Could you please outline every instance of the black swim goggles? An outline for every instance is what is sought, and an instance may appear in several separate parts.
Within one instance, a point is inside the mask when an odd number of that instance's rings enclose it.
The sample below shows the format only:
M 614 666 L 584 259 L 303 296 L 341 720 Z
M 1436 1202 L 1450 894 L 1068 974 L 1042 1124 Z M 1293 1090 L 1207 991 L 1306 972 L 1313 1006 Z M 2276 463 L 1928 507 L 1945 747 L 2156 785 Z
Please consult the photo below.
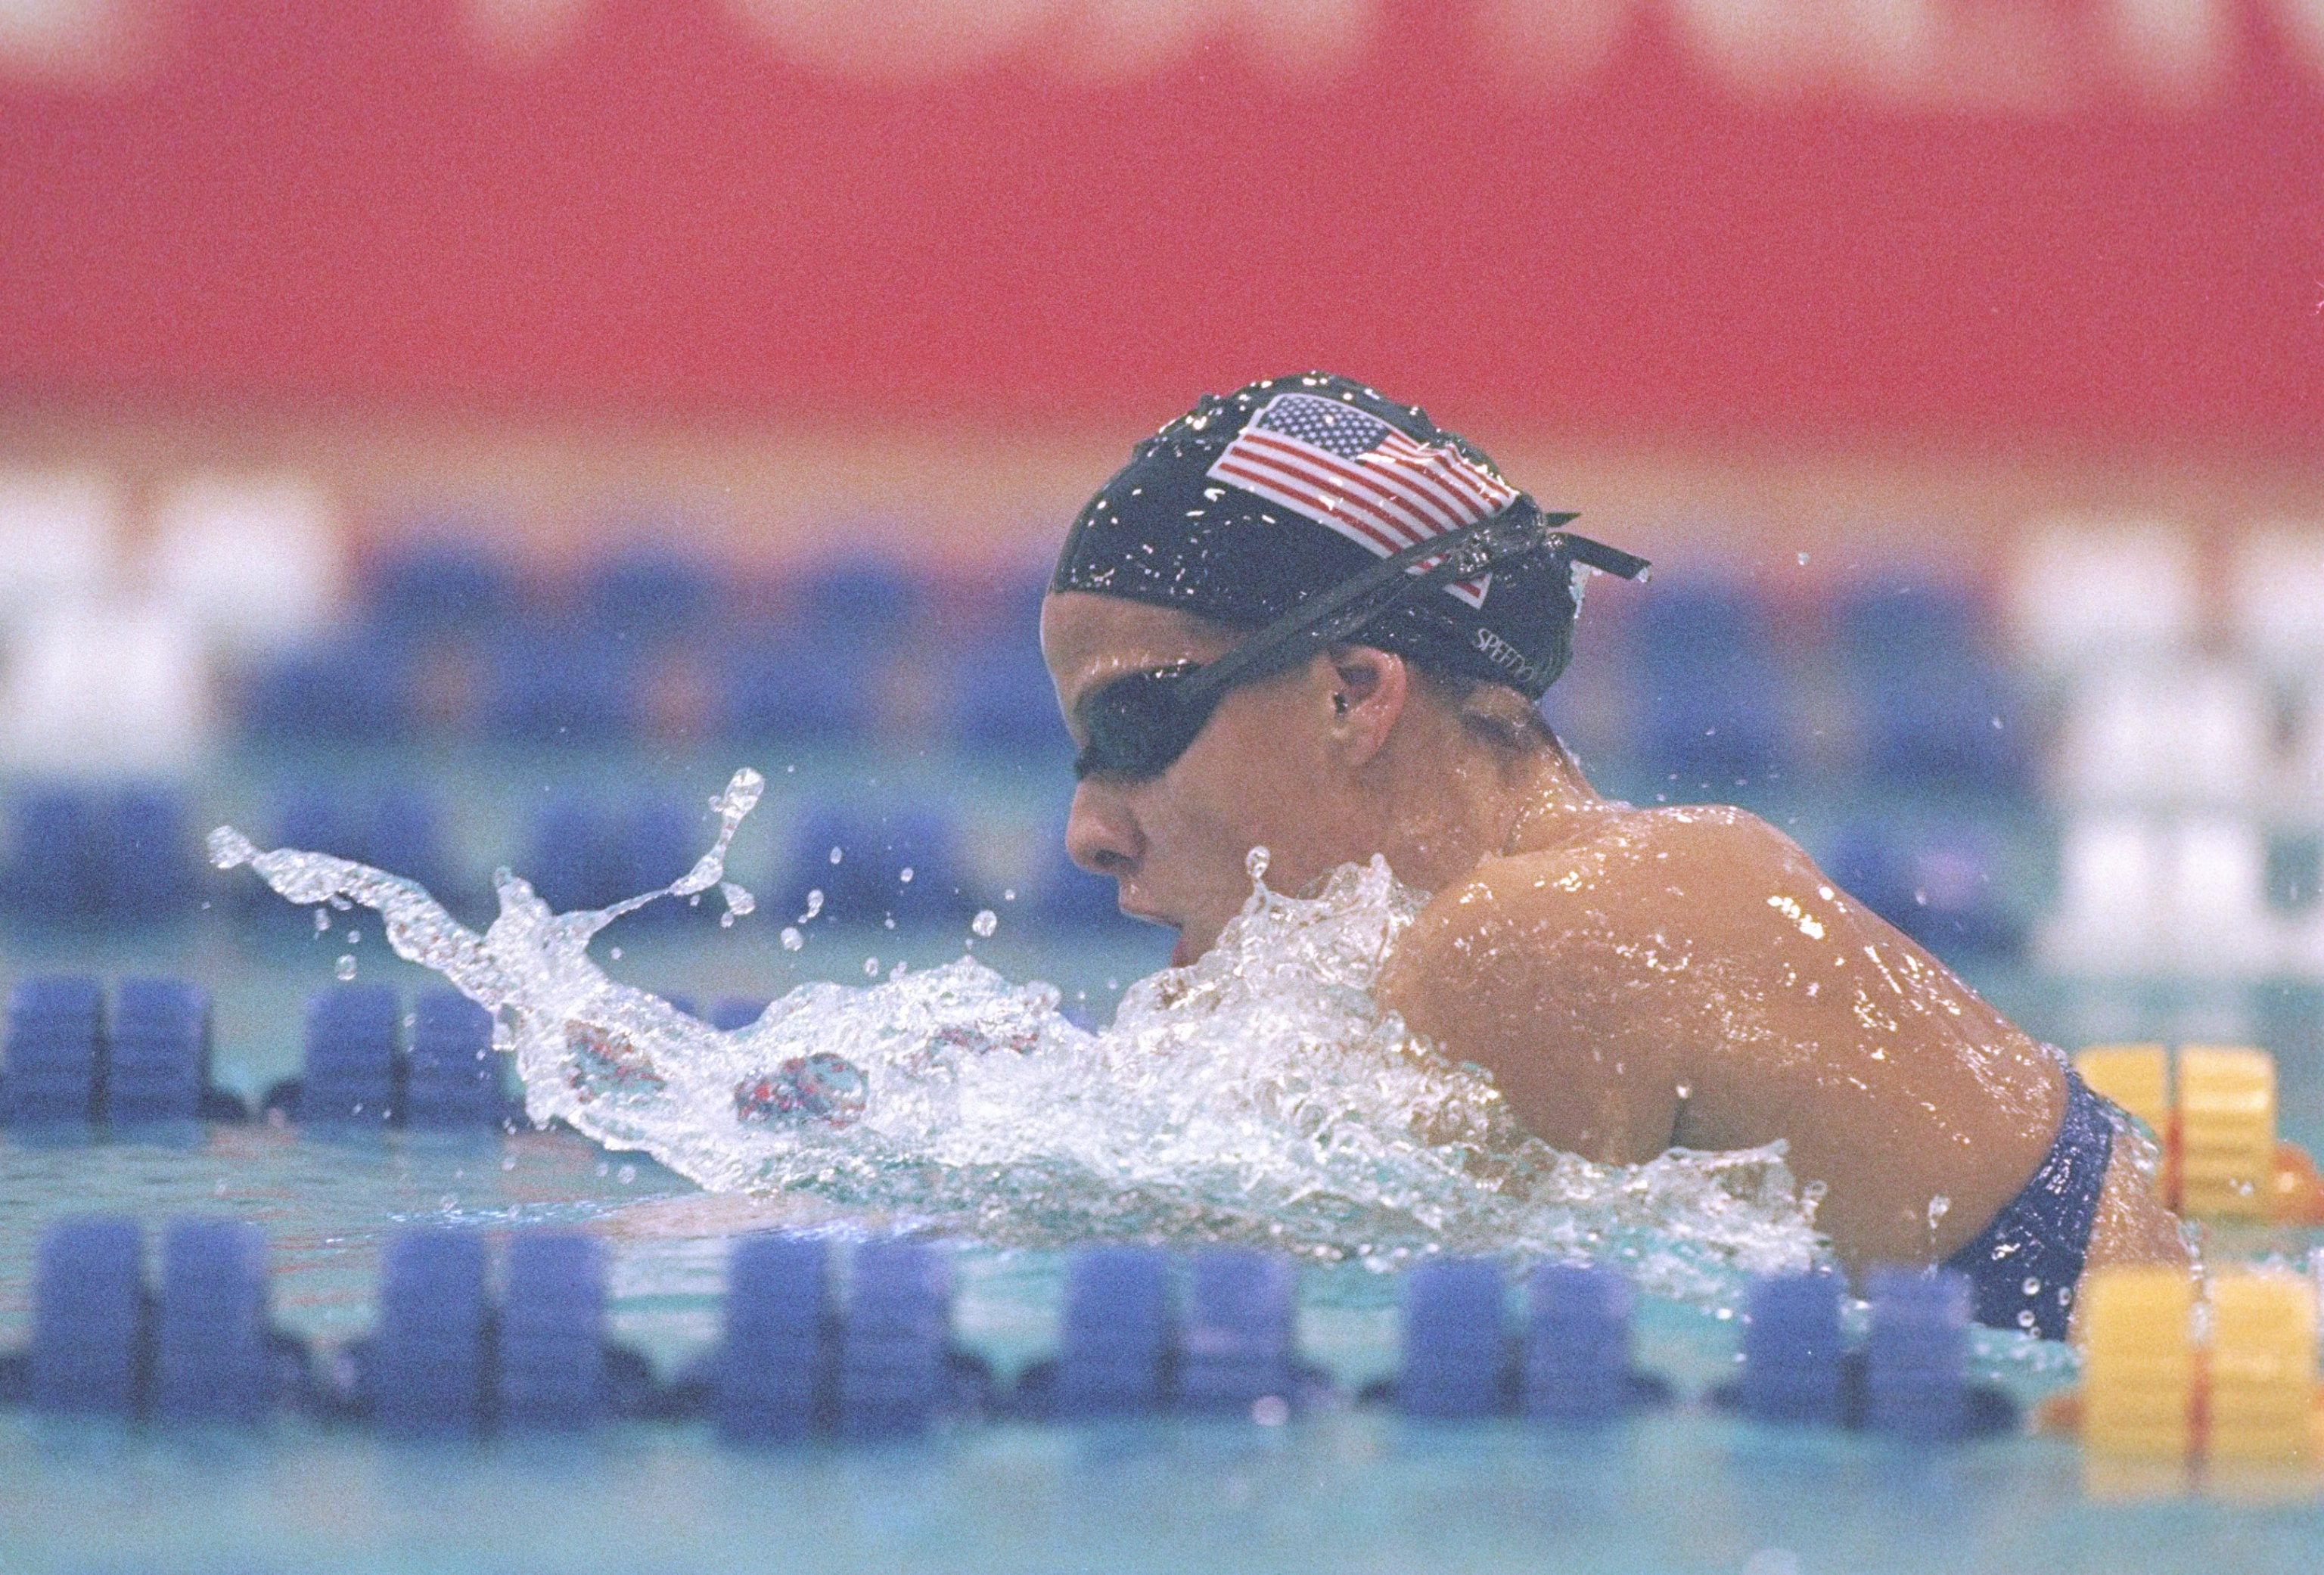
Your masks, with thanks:
M 1345 641 L 1375 618 L 1446 584 L 1474 578 L 1523 557 L 1544 551 L 1625 578 L 1636 578 L 1649 566 L 1646 560 L 1559 529 L 1576 515 L 1544 512 L 1522 497 L 1499 513 L 1400 551 L 1366 568 L 1263 627 L 1224 656 L 1209 663 L 1185 662 L 1117 677 L 1084 696 L 1074 710 L 1087 741 L 1074 761 L 1076 779 L 1102 774 L 1141 780 L 1160 775 L 1191 746 L 1230 687 L 1295 668 L 1320 649 Z

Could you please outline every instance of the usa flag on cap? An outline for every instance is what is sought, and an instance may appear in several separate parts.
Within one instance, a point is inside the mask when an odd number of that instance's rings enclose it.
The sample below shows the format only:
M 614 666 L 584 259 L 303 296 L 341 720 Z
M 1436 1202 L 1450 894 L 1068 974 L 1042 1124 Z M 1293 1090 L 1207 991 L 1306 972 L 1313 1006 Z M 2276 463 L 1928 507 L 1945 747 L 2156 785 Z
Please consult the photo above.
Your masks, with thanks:
M 1516 489 L 1450 447 L 1421 444 L 1382 419 L 1334 400 L 1302 392 L 1277 393 L 1248 421 L 1206 473 L 1319 522 L 1383 557 L 1497 513 L 1519 496 Z M 1446 590 L 1473 608 L 1481 608 L 1490 584 L 1490 575 L 1445 586 Z

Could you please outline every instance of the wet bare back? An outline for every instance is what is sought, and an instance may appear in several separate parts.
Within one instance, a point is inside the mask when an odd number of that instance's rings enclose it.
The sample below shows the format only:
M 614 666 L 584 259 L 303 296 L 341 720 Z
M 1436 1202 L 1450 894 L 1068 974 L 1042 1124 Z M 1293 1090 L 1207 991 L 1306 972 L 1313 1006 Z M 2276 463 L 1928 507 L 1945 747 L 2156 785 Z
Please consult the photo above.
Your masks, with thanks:
M 1914 943 L 1832 886 L 1791 840 L 1746 812 L 1719 806 L 1646 811 L 1591 802 L 1561 806 L 1523 828 L 1510 848 L 1437 893 L 1392 961 L 1383 992 L 1413 1027 L 1491 1072 L 1524 1124 L 1550 1143 L 1606 1162 L 1639 1163 L 1673 1146 L 1717 1150 L 1785 1139 L 1798 1179 L 1824 1194 L 1817 1221 L 1851 1264 L 1941 1259 L 1973 1238 L 2030 1180 L 2060 1129 L 2066 1089 L 2057 1061 Z M 2172 1222 L 2118 1151 L 2093 1238 L 2091 1260 L 2176 1252 Z

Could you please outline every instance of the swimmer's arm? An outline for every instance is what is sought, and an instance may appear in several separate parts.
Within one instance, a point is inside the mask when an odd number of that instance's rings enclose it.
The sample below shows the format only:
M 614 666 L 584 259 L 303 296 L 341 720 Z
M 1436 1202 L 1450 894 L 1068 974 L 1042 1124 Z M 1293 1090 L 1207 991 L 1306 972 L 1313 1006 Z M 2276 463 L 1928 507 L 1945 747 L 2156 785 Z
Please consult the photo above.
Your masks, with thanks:
M 1681 1047 L 1667 1036 L 1634 1033 L 1593 1008 L 1615 984 L 1606 974 L 1620 962 L 1608 947 L 1592 944 L 1598 918 L 1572 900 L 1569 864 L 1551 855 L 1497 861 L 1501 869 L 1437 894 L 1403 939 L 1382 977 L 1380 998 L 1415 1030 L 1453 1056 L 1485 1068 L 1526 1129 L 1556 1147 L 1606 1164 L 1642 1164 L 1669 1147 L 1682 1101 Z

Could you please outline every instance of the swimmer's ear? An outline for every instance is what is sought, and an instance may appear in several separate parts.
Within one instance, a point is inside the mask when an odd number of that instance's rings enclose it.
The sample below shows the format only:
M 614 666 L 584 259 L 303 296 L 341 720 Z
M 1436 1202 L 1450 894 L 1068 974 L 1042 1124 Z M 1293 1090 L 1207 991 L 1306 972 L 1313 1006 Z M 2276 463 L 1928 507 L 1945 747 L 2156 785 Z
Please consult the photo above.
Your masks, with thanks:
M 1405 708 L 1410 694 L 1411 672 L 1402 657 L 1366 645 L 1334 646 L 1329 652 L 1331 725 L 1335 742 L 1347 751 L 1351 764 L 1362 764 L 1379 751 Z

